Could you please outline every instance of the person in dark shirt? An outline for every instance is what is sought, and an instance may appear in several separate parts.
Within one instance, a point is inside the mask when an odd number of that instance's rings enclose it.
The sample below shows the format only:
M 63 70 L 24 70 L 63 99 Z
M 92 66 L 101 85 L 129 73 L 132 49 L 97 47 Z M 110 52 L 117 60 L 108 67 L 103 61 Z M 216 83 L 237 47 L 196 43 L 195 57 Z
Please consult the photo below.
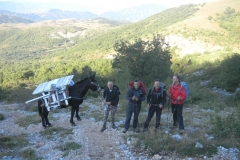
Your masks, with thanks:
M 154 83 L 154 87 L 149 90 L 147 97 L 148 111 L 148 115 L 144 124 L 143 132 L 146 132 L 148 129 L 149 124 L 155 112 L 156 112 L 156 118 L 155 131 L 157 131 L 159 129 L 161 114 L 164 104 L 165 106 L 166 100 L 166 92 L 164 87 L 160 87 L 160 81 L 158 80 L 157 79 Z
M 103 95 L 105 108 L 104 109 L 104 123 L 102 128 L 101 131 L 102 132 L 106 129 L 106 125 L 109 113 L 110 112 L 111 112 L 111 116 L 112 126 L 113 129 L 116 129 L 115 122 L 115 115 L 117 111 L 117 107 L 119 100 L 119 94 L 117 90 L 113 87 L 113 82 L 109 81 L 107 84 L 107 88 L 104 91 Z
M 133 131 L 135 132 L 139 132 L 138 125 L 137 127 L 138 122 L 138 118 L 141 108 L 141 104 L 145 99 L 145 94 L 142 88 L 138 87 L 140 86 L 140 82 L 137 80 L 135 80 L 134 83 L 134 87 L 129 89 L 126 97 L 129 102 L 126 116 L 125 127 L 123 131 L 123 133 L 126 133 L 129 128 L 132 115 L 134 113 L 133 127 Z

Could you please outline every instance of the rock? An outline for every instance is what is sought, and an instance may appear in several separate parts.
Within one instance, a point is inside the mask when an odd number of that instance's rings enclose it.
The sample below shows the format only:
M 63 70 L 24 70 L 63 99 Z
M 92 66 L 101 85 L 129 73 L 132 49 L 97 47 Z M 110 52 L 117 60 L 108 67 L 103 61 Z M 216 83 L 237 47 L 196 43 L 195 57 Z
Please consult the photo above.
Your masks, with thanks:
M 207 156 L 202 157 L 205 159 L 207 159 Z
M 93 118 L 88 118 L 92 121 L 95 122 L 96 121 L 95 118 L 91 117 Z
M 165 134 L 169 134 L 169 131 L 165 131 Z
M 162 160 L 164 158 L 161 156 L 156 154 L 156 156 L 155 154 L 152 158 L 152 160 Z
M 196 143 L 195 148 L 203 148 L 203 145 L 201 143 L 197 142 Z
M 213 140 L 214 138 L 214 136 L 210 136 L 206 139 L 209 140 Z
M 203 86 L 205 86 L 211 81 L 209 80 L 205 81 L 200 82 L 200 85 Z
M 213 87 L 212 90 L 215 91 L 217 90 L 217 87 Z
M 127 139 L 127 144 L 130 145 L 131 143 L 129 136 Z
M 183 140 L 182 136 L 178 135 L 173 135 L 171 136 L 174 140 L 179 141 Z
M 123 144 L 118 147 L 123 150 L 127 150 L 127 145 L 125 144 Z
M 235 93 L 239 92 L 240 90 L 240 88 L 236 88 Z
M 192 158 L 188 158 L 188 160 L 194 160 Z

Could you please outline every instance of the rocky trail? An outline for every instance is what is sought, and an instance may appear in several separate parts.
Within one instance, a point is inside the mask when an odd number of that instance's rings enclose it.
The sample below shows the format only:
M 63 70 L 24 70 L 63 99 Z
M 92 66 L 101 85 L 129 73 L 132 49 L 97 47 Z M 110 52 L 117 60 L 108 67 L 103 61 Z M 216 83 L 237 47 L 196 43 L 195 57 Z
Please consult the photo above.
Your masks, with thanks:
M 44 160 L 106 160 L 110 159 L 123 160 L 140 160 L 159 159 L 166 160 L 173 159 L 171 160 L 183 159 L 178 157 L 176 153 L 164 154 L 159 153 L 153 156 L 148 155 L 147 152 L 144 153 L 140 151 L 138 152 L 133 149 L 134 144 L 133 140 L 128 139 L 128 135 L 137 134 L 130 131 L 125 134 L 122 133 L 123 128 L 121 127 L 124 122 L 124 119 L 120 119 L 116 124 L 118 129 L 112 129 L 109 122 L 106 130 L 104 132 L 100 132 L 103 122 L 92 117 L 90 115 L 97 112 L 101 114 L 101 105 L 92 104 L 92 100 L 87 100 L 82 104 L 89 108 L 82 113 L 83 121 L 78 121 L 75 119 L 76 126 L 71 126 L 69 122 L 70 116 L 70 110 L 68 109 L 53 111 L 50 112 L 50 122 L 54 126 L 44 129 L 40 122 L 40 118 L 36 111 L 28 111 L 24 110 L 24 105 L 20 104 L 0 104 L 0 112 L 4 115 L 5 119 L 0 122 L 0 136 L 19 136 L 25 134 L 27 135 L 28 145 L 18 150 L 23 150 L 27 148 L 30 148 L 34 150 L 37 157 Z M 201 158 L 194 158 L 186 157 L 185 160 L 204 159 L 211 159 L 215 160 L 220 159 L 237 159 L 238 150 L 229 150 L 222 147 L 219 150 L 218 155 L 213 156 L 212 158 L 208 158 L 205 156 Z M 19 125 L 19 120 L 26 117 L 33 117 L 38 121 L 35 123 L 30 123 L 26 126 Z M 179 137 L 183 139 L 187 137 L 187 132 L 193 132 L 199 129 L 192 127 L 186 127 L 186 132 L 184 136 L 175 135 L 171 135 L 177 142 Z M 70 143 L 74 142 L 80 146 L 75 149 L 66 150 L 65 145 Z M 4 156 L 2 160 L 22 160 L 23 158 L 16 156 Z M 163 121 L 166 120 L 167 113 L 163 113 L 162 117 Z M 169 134 L 166 126 L 162 126 L 162 129 L 166 130 L 165 133 Z M 5 149 L 0 147 L 0 152 L 4 152 Z M 13 150 L 9 152 L 14 153 L 18 151 Z M 196 123 L 202 120 L 195 119 Z M 192 110 L 188 110 L 185 112 L 192 112 Z

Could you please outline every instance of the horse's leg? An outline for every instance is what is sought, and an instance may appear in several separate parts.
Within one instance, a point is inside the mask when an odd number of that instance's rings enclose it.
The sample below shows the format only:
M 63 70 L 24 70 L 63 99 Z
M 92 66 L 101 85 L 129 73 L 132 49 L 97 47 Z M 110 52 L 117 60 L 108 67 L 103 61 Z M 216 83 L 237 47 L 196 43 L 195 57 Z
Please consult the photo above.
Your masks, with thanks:
M 41 117 L 42 121 L 42 125 L 45 129 L 46 127 L 46 125 L 44 115 L 42 113 Z
M 78 121 L 81 121 L 81 118 L 78 113 L 79 111 L 79 104 L 76 108 L 76 117 Z
M 38 100 L 38 106 L 39 116 L 41 117 L 42 121 L 42 125 L 45 129 L 46 127 L 46 126 L 44 118 L 44 109 L 46 108 L 43 103 L 42 100 Z
M 71 115 L 70 122 L 74 127 L 76 125 L 73 120 L 74 115 L 76 108 L 76 106 L 74 105 L 72 105 L 71 110 Z
M 53 125 L 49 122 L 48 117 L 49 111 L 46 111 L 46 112 L 44 116 L 45 116 L 46 125 L 49 127 L 51 127 Z

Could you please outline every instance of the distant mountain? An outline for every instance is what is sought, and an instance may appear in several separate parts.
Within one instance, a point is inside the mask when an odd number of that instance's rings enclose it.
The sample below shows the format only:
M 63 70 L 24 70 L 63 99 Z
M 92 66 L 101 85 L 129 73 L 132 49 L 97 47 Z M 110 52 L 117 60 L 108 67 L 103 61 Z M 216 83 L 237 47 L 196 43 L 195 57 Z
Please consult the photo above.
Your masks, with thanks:
M 133 22 L 137 21 L 142 20 L 155 14 L 159 13 L 167 8 L 164 7 L 159 5 L 153 4 L 144 4 L 146 5 L 142 5 L 130 8 L 125 9 L 118 11 L 105 12 L 105 13 L 99 15 L 100 17 L 104 17 L 104 18 L 117 20 L 122 21 L 129 21 Z
M 6 15 L 0 15 L 0 24 L 3 23 L 31 23 L 32 21 L 21 18 L 16 16 Z
M 98 16 L 94 14 L 89 12 L 82 12 L 68 11 L 64 11 L 57 9 L 50 9 L 52 10 L 44 11 L 37 11 L 25 13 L 15 13 L 4 10 L 2 10 L 0 11 L 0 15 L 8 15 L 15 16 L 32 21 L 37 21 L 52 20 L 67 19 L 71 18 L 83 20 L 88 19 L 92 19 L 97 17 Z

